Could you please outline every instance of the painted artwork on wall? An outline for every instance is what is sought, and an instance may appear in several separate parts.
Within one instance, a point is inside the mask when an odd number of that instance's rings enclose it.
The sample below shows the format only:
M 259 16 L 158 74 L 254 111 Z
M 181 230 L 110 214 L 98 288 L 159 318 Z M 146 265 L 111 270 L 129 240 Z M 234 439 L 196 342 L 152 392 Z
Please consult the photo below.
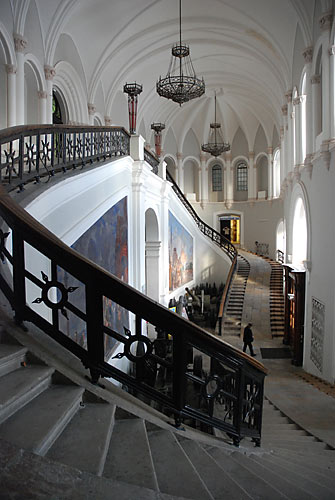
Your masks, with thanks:
M 127 283 L 128 279 L 128 228 L 127 205 L 127 196 L 112 207 L 72 245 L 72 248 Z M 124 334 L 124 327 L 129 328 L 128 312 L 112 301 L 104 297 L 103 309 L 104 319 L 104 325 L 120 334 Z M 60 324 L 61 330 L 86 349 L 87 343 L 85 322 L 70 312 L 67 319 L 61 318 Z M 58 278 L 66 287 L 77 286 L 78 288 L 74 293 L 70 294 L 69 299 L 72 304 L 85 313 L 85 286 L 69 274 L 60 269 L 58 269 Z M 104 338 L 105 346 L 105 357 L 107 360 L 116 341 L 105 334 Z
M 193 239 L 189 232 L 185 229 L 175 217 L 169 211 L 169 288 L 170 292 L 189 282 L 193 279 Z

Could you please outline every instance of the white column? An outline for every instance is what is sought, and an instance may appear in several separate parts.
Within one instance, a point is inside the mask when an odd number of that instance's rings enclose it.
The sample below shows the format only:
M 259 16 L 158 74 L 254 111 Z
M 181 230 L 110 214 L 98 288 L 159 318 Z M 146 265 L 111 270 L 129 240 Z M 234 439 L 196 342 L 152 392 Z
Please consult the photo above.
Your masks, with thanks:
M 178 185 L 182 192 L 184 192 L 184 178 L 183 159 L 183 155 L 181 152 L 177 152 L 177 159 L 178 177 Z
M 47 123 L 46 116 L 47 118 L 47 92 L 45 91 L 38 91 L 39 107 L 39 123 L 43 124 Z
M 230 208 L 234 200 L 234 169 L 231 164 L 232 156 L 231 152 L 227 152 L 226 154 L 225 152 L 226 166 L 226 183 L 227 187 L 226 196 L 226 202 L 227 208 Z
M 25 110 L 24 87 L 24 52 L 27 46 L 27 42 L 21 35 L 15 34 L 14 39 L 16 55 L 17 66 L 16 81 L 16 125 L 23 125 L 24 123 Z
M 255 165 L 254 164 L 255 154 L 253 151 L 249 151 L 248 157 L 249 155 L 248 176 L 248 200 L 255 200 L 257 197 L 257 169 Z
M 322 125 L 320 119 L 319 105 L 320 101 L 321 84 L 321 80 L 320 75 L 314 75 L 311 77 L 312 91 L 312 97 L 313 119 L 313 128 L 312 126 L 313 132 L 313 151 L 317 150 L 316 149 L 316 138 L 322 130 Z
M 272 199 L 273 197 L 273 149 L 274 148 L 270 147 L 267 149 L 268 157 L 268 191 L 267 195 L 268 199 Z
M 288 108 L 287 104 L 286 104 L 281 107 L 283 117 L 282 120 L 283 125 L 282 128 L 282 142 L 283 146 L 281 152 L 281 185 L 287 175 L 288 171 L 288 129 L 287 118 Z
M 6 65 L 7 79 L 7 127 L 11 127 L 16 125 L 16 67 L 13 65 Z
M 299 165 L 303 162 L 302 155 L 302 135 L 301 118 L 301 114 L 302 96 L 297 96 L 293 101 L 294 110 L 295 130 L 294 138 L 295 144 L 295 166 Z
M 312 96 L 311 73 L 313 53 L 313 47 L 311 46 L 306 48 L 303 54 L 305 62 L 306 78 L 306 86 L 305 90 L 306 98 L 306 157 L 310 158 L 310 156 L 313 152 L 313 125 L 312 127 L 313 119 L 313 103 Z
M 335 74 L 334 76 L 335 68 L 335 47 L 334 45 L 329 48 L 330 64 L 330 106 L 329 110 L 330 128 L 330 139 L 335 139 Z
M 47 90 L 46 112 L 46 123 L 52 124 L 53 122 L 53 112 L 52 108 L 53 100 L 53 79 L 56 73 L 55 69 L 53 67 L 46 65 L 44 68 Z
M 324 40 L 322 46 L 322 124 L 323 140 L 328 140 L 330 136 L 330 102 L 329 98 L 330 94 L 330 57 L 328 48 L 330 31 L 332 27 L 333 15 L 331 11 L 330 11 L 323 14 L 319 21 L 320 28 L 323 33 L 322 37 Z
M 94 116 L 96 111 L 96 107 L 92 103 L 88 103 L 88 107 L 89 123 L 90 125 L 94 125 Z
M 169 244 L 168 246 L 169 238 L 169 201 L 171 190 L 171 185 L 167 182 L 163 182 L 161 190 L 160 195 L 160 204 L 161 208 L 160 213 L 160 240 L 167 243 L 163 244 L 160 253 L 160 263 L 159 267 L 160 271 L 160 301 L 163 305 L 168 306 L 167 299 L 169 292 Z
M 209 198 L 208 173 L 208 168 L 206 168 L 206 155 L 204 154 L 200 154 L 201 168 L 201 202 L 208 202 Z
M 294 164 L 295 160 L 294 135 L 294 115 L 292 103 L 292 89 L 285 94 L 287 101 L 287 123 L 288 127 L 287 134 L 287 146 L 288 152 L 287 159 L 288 157 L 287 170 L 288 175 L 293 169 Z
M 159 261 L 161 245 L 161 241 L 146 241 L 145 246 L 146 270 L 146 292 L 147 296 L 156 301 L 159 301 Z

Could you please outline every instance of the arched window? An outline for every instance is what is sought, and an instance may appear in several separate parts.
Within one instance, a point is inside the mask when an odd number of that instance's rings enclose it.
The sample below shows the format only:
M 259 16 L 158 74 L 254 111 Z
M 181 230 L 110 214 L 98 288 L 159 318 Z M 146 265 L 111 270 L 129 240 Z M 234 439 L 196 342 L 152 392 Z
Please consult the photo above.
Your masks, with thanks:
M 222 191 L 222 168 L 221 166 L 216 164 L 217 165 L 213 165 L 212 170 L 212 191 Z
M 275 152 L 274 156 L 273 165 L 273 172 L 274 192 L 274 197 L 279 197 L 280 193 L 280 151 L 278 148 Z
M 236 187 L 237 191 L 247 191 L 248 189 L 248 171 L 247 166 L 245 162 L 241 162 L 237 165 L 236 176 Z
M 292 243 L 292 263 L 295 267 L 299 268 L 303 268 L 303 263 L 306 259 L 307 253 L 307 227 L 306 214 L 304 204 L 302 198 L 299 197 L 296 203 L 295 207 L 293 220 Z
M 303 77 L 302 86 L 302 90 L 301 94 L 302 98 L 301 107 L 301 160 L 302 164 L 305 160 L 306 154 L 306 147 L 307 131 L 306 110 L 306 72 L 305 72 Z
M 52 105 L 53 119 L 53 124 L 61 124 L 63 123 L 62 116 L 61 108 L 57 97 L 55 93 L 53 93 Z

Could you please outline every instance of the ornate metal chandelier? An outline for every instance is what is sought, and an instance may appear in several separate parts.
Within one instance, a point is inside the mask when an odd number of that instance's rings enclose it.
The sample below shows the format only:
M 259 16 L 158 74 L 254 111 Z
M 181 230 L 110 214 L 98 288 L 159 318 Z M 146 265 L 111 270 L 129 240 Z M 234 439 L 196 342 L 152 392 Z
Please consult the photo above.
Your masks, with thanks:
M 204 78 L 200 79 L 196 76 L 191 59 L 189 46 L 182 43 L 181 32 L 181 0 L 179 0 L 179 15 L 180 19 L 179 24 L 179 30 L 180 36 L 179 43 L 176 43 L 172 48 L 172 55 L 168 72 L 165 78 L 160 77 L 156 85 L 157 93 L 161 96 L 176 102 L 180 105 L 204 94 L 205 90 L 205 85 Z
M 221 124 L 216 121 L 216 92 L 215 95 L 215 122 L 210 124 L 209 142 L 201 146 L 202 151 L 210 153 L 212 156 L 216 157 L 220 155 L 224 152 L 230 150 L 230 144 L 224 142 L 221 130 Z

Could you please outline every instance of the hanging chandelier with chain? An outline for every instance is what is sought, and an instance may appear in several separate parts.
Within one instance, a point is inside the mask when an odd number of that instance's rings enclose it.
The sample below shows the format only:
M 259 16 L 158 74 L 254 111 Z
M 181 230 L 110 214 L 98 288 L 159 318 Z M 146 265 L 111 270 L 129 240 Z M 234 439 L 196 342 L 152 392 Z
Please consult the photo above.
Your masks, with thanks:
M 202 145 L 201 149 L 205 152 L 209 153 L 213 156 L 216 157 L 222 154 L 222 153 L 230 150 L 230 144 L 225 142 L 224 142 L 221 130 L 221 124 L 216 121 L 216 91 L 215 93 L 215 115 L 214 122 L 210 124 L 209 140 L 208 143 Z
M 172 48 L 172 55 L 167 75 L 163 78 L 159 77 L 156 87 L 157 93 L 161 96 L 171 100 L 181 105 L 186 102 L 199 97 L 205 93 L 205 83 L 203 78 L 201 79 L 197 78 L 191 59 L 189 46 L 182 43 L 181 26 L 181 0 L 179 0 L 179 43 L 176 43 Z

